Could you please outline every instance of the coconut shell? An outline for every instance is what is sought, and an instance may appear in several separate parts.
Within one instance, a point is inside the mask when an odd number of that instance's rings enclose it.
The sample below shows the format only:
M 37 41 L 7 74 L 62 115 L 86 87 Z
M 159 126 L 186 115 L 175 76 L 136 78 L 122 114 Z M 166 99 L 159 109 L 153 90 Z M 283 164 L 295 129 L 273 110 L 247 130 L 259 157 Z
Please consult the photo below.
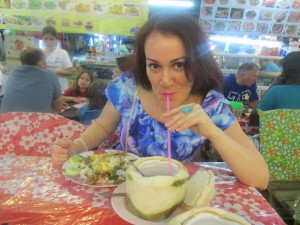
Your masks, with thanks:
M 209 224 L 209 222 L 207 218 L 207 215 L 211 214 L 211 223 L 217 224 L 217 222 L 223 221 L 224 223 L 229 224 L 236 224 L 245 225 L 249 225 L 251 224 L 244 219 L 244 218 L 222 209 L 210 207 L 205 207 L 201 208 L 195 208 L 183 213 L 178 215 L 171 220 L 168 224 L 169 225 L 186 225 L 193 224 L 202 224 L 203 220 L 200 216 L 202 214 L 206 214 L 205 222 L 207 222 L 204 224 Z M 198 215 L 199 220 L 194 221 Z

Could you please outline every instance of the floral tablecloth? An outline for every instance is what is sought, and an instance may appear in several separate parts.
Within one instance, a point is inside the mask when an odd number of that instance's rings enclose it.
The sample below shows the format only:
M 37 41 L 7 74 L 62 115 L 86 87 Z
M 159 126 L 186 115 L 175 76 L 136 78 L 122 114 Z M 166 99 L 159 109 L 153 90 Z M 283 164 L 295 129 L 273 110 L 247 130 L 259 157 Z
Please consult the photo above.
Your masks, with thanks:
M 82 132 L 87 128 L 87 126 L 61 116 L 50 113 L 26 112 L 13 112 L 0 115 L 0 155 L 23 155 L 27 156 L 31 155 L 36 156 L 51 156 L 51 145 L 60 139 L 73 140 L 79 137 Z M 112 134 L 110 138 L 103 142 L 98 148 L 108 148 L 112 146 L 112 144 L 118 141 L 118 129 L 116 132 Z
M 97 195 L 98 192 L 107 193 L 113 192 L 114 188 L 103 188 L 87 186 L 76 184 L 66 179 L 62 173 L 61 168 L 52 166 L 50 157 L 0 155 L 0 224 L 94 224 L 117 225 L 125 225 L 130 224 L 118 216 L 113 209 L 109 197 L 105 197 Z M 260 225 L 264 224 L 273 225 L 281 225 L 285 224 L 276 212 L 255 188 L 246 186 L 237 181 L 225 163 L 210 163 L 187 163 L 186 166 L 191 174 L 195 173 L 199 168 L 212 170 L 216 177 L 216 194 L 210 204 L 210 206 L 224 209 L 244 217 L 250 224 Z

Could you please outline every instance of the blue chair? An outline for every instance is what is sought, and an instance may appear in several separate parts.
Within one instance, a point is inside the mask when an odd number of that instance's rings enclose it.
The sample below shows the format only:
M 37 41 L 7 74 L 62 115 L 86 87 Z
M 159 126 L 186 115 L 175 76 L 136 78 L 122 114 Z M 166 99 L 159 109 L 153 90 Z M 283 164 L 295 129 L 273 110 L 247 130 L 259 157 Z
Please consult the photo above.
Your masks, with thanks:
M 99 116 L 102 111 L 102 109 L 98 109 L 100 110 L 90 110 L 85 112 L 82 117 L 79 117 L 80 121 L 81 124 L 86 125 L 90 125 L 94 119 L 95 120 Z

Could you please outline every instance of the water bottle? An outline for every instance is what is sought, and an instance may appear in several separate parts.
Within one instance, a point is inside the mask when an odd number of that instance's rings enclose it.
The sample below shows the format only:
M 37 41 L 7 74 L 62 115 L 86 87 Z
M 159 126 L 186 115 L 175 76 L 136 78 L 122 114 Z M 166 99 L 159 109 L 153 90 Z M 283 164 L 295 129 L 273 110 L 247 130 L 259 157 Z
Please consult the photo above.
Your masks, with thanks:
M 286 56 L 286 50 L 282 48 L 281 49 L 279 53 L 279 56 L 283 57 Z

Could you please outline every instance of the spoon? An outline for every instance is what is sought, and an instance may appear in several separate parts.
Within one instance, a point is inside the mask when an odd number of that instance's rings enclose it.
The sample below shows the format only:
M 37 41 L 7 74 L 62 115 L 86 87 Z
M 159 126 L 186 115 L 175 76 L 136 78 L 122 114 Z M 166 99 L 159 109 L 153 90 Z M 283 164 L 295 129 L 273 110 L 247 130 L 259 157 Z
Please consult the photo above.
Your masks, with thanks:
M 130 165 L 132 165 L 142 176 L 147 177 L 144 173 L 143 175 L 143 172 L 133 163 L 135 162 L 129 161 Z
M 127 196 L 127 193 L 119 192 L 121 193 L 97 193 L 97 195 L 107 197 L 114 197 L 118 196 L 122 197 Z
M 68 149 L 66 149 L 69 153 L 78 157 L 86 161 L 87 163 L 91 161 L 90 159 L 79 154 L 72 150 Z M 63 148 L 57 145 L 54 145 L 56 147 L 61 148 Z

